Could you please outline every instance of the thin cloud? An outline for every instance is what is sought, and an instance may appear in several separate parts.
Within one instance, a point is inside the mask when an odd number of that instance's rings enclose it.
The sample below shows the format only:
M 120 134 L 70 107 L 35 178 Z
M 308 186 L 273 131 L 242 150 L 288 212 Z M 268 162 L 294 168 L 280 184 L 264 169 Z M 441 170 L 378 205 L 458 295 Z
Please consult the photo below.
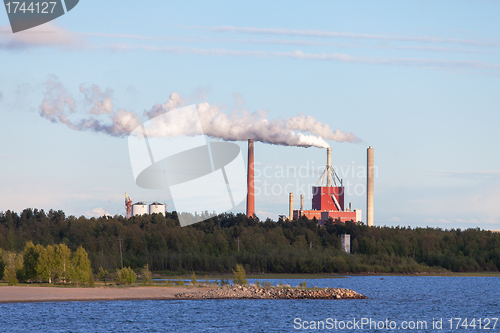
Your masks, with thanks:
M 215 32 L 232 32 L 249 34 L 253 34 L 297 36 L 313 37 L 334 38 L 363 39 L 369 40 L 390 41 L 416 42 L 433 43 L 446 43 L 481 46 L 500 46 L 500 41 L 490 41 L 469 39 L 445 38 L 426 36 L 391 35 L 375 34 L 369 34 L 315 30 L 306 30 L 279 28 L 264 28 L 242 27 L 227 26 L 211 27 L 186 26 L 186 28 L 204 29 L 205 30 Z
M 112 51 L 122 51 L 143 50 L 151 52 L 162 52 L 174 54 L 194 54 L 206 56 L 276 58 L 340 62 L 357 64 L 388 65 L 419 67 L 442 70 L 448 70 L 479 73 L 489 75 L 500 75 L 500 65 L 483 61 L 467 60 L 428 59 L 417 58 L 354 56 L 349 54 L 336 52 L 332 53 L 313 53 L 300 50 L 282 52 L 262 50 L 242 50 L 219 48 L 201 48 L 181 46 L 163 46 L 121 43 L 97 45 L 85 41 L 85 36 L 95 36 L 113 38 L 124 38 L 138 40 L 153 40 L 157 39 L 190 41 L 190 38 L 165 36 L 153 37 L 130 34 L 75 33 L 48 23 L 27 31 L 14 34 L 10 33 L 1 33 L 11 29 L 5 26 L 0 26 L 0 49 L 15 50 L 20 50 L 33 47 L 52 47 L 64 49 L 80 49 L 93 50 L 106 49 Z M 470 40 L 465 40 L 424 37 L 407 37 L 383 35 L 375 35 L 287 29 L 246 28 L 228 27 L 201 27 L 205 29 L 216 31 L 225 31 L 248 32 L 272 34 L 314 36 L 350 36 L 358 38 L 365 38 L 426 41 L 482 45 L 487 45 L 482 42 Z M 450 52 L 456 49 L 431 47 L 427 50 Z M 276 44 L 285 43 L 285 41 L 271 40 L 270 44 Z M 403 49 L 411 49 L 419 46 L 396 46 Z M 488 45 L 500 45 L 490 41 Z M 250 42 L 260 43 L 260 41 L 250 40 Z M 215 38 L 206 40 L 216 42 Z M 249 41 L 237 40 L 245 43 Z M 191 41 L 201 40 L 195 38 Z M 376 46 L 383 48 L 387 46 Z
M 111 216 L 106 210 L 101 207 L 96 208 L 92 209 L 92 211 L 86 213 L 86 215 L 94 217 Z
M 116 38 L 132 39 L 151 40 L 156 40 L 161 38 L 154 36 L 146 36 L 134 34 L 122 34 L 102 33 L 80 33 L 80 35 L 84 36 L 95 37 Z
M 499 53 L 489 50 L 482 50 L 458 48 L 441 47 L 435 46 L 406 46 L 384 45 L 366 45 L 342 43 L 323 42 L 319 41 L 290 39 L 258 39 L 236 38 L 222 38 L 202 37 L 180 36 L 179 37 L 162 35 L 158 36 L 148 36 L 128 34 L 87 33 L 81 33 L 82 36 L 125 39 L 144 40 L 171 41 L 198 43 L 219 43 L 242 44 L 293 46 L 318 46 L 342 48 L 365 49 L 392 50 L 415 51 L 440 52 L 449 53 Z
M 0 49 L 11 50 L 20 50 L 32 47 L 50 47 L 69 48 L 67 49 L 81 47 L 85 45 L 85 40 L 78 34 L 54 25 L 50 23 L 47 23 L 28 30 L 13 34 L 10 27 L 0 25 Z
M 221 56 L 244 57 L 267 58 L 271 57 L 276 58 L 283 58 L 307 60 L 327 61 L 360 64 L 385 65 L 395 65 L 415 67 L 422 67 L 434 69 L 476 70 L 485 70 L 500 71 L 500 65 L 482 61 L 464 60 L 423 59 L 415 58 L 393 58 L 371 57 L 360 57 L 354 56 L 344 53 L 306 53 L 300 50 L 289 52 L 261 51 L 247 51 L 226 49 L 222 48 L 214 49 L 210 49 L 187 47 L 161 47 L 148 45 L 126 44 L 111 44 L 100 47 L 103 48 L 118 51 L 124 51 L 143 50 L 153 52 L 162 52 L 174 54 L 195 54 L 207 56 Z

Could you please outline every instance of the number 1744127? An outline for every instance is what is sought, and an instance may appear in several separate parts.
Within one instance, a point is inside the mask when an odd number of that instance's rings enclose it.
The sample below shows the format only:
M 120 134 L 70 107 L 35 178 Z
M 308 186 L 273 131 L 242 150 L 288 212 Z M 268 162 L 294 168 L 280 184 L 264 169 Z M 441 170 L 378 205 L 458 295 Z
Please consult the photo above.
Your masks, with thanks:
M 22 13 L 24 14 L 28 13 L 47 14 L 52 14 L 57 3 L 58 2 L 30 2 L 24 1 L 22 2 L 9 2 L 5 3 L 8 14 L 14 13 Z

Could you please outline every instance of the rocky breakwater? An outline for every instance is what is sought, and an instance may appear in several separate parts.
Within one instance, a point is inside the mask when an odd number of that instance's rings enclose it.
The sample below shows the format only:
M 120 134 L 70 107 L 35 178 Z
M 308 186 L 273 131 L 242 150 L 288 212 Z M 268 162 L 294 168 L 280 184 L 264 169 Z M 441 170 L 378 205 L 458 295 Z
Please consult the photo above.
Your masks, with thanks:
M 352 290 L 340 288 L 300 288 L 282 287 L 262 288 L 251 286 L 252 287 L 232 286 L 225 286 L 205 291 L 189 292 L 174 295 L 178 299 L 366 299 L 367 297 Z

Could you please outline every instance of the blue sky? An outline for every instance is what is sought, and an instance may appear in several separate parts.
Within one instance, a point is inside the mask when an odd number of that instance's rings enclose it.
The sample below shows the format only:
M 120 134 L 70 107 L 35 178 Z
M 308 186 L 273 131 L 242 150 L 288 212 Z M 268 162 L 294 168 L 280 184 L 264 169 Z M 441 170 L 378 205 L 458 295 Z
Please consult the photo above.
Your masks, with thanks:
M 11 33 L 6 12 L 0 9 L 0 110 L 2 129 L 0 133 L 0 211 L 20 211 L 25 208 L 62 209 L 69 215 L 123 214 L 123 195 L 125 191 L 136 201 L 163 201 L 173 207 L 168 191 L 142 189 L 135 184 L 131 169 L 126 137 L 116 137 L 90 131 L 77 131 L 41 117 L 39 109 L 47 93 L 47 81 L 59 82 L 75 100 L 77 112 L 69 117 L 77 121 L 89 107 L 79 89 L 97 85 L 103 91 L 109 88 L 114 110 L 134 111 L 140 117 L 156 103 L 166 103 L 172 93 L 177 92 L 186 104 L 208 102 L 228 114 L 235 110 L 266 111 L 269 119 L 285 119 L 289 116 L 309 115 L 337 130 L 354 133 L 362 143 L 342 143 L 328 141 L 333 151 L 333 163 L 346 183 L 361 189 L 366 180 L 356 173 L 366 165 L 366 148 L 373 145 L 378 175 L 375 184 L 375 224 L 451 228 L 477 227 L 500 230 L 500 160 L 498 152 L 500 115 L 500 60 L 499 1 L 345 1 L 254 1 L 245 3 L 230 1 L 185 1 L 179 2 L 149 1 L 146 6 L 130 1 L 102 1 L 82 0 L 72 11 L 48 24 L 15 35 Z M 255 154 L 261 171 L 266 167 L 275 173 L 267 182 L 281 186 L 292 184 L 296 198 L 302 193 L 307 195 L 319 176 L 311 173 L 306 177 L 282 177 L 276 172 L 287 166 L 314 168 L 325 165 L 325 149 L 288 147 L 257 143 Z M 261 219 L 287 213 L 287 192 L 256 196 L 256 209 Z M 353 193 L 345 200 L 366 213 L 365 195 Z M 246 144 L 240 141 L 241 148 L 246 156 Z

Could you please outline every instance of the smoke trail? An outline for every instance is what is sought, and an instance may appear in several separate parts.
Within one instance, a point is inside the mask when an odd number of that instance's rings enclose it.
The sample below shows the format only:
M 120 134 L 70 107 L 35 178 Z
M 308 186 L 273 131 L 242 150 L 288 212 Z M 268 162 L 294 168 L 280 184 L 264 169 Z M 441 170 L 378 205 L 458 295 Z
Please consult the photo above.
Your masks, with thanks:
M 92 106 L 92 109 L 88 112 L 92 114 L 108 114 L 113 112 L 113 108 L 112 97 L 113 90 L 108 88 L 103 92 L 97 85 L 93 85 L 89 88 L 85 88 L 82 84 L 80 90 L 85 96 L 85 100 L 86 104 Z
M 308 132 L 314 135 L 320 136 L 322 138 L 339 142 L 346 142 L 359 143 L 362 141 L 352 133 L 341 132 L 341 131 L 337 129 L 334 131 L 331 130 L 328 124 L 324 124 L 316 120 L 314 117 L 310 116 L 299 115 L 294 117 L 287 117 L 286 122 L 286 127 L 292 130 L 296 130 L 304 132 Z
M 342 132 L 338 130 L 332 131 L 329 126 L 318 121 L 314 117 L 301 115 L 294 117 L 288 117 L 285 122 L 281 119 L 271 120 L 267 118 L 267 113 L 261 110 L 256 112 L 248 112 L 243 108 L 230 114 L 223 113 L 219 107 L 205 102 L 199 104 L 194 108 L 187 108 L 181 115 L 171 116 L 168 111 L 176 109 L 186 103 L 177 92 L 173 92 L 165 104 L 156 104 L 149 110 L 142 112 L 145 118 L 150 119 L 163 115 L 160 122 L 156 121 L 154 127 L 148 129 L 148 136 L 173 137 L 184 135 L 192 136 L 199 134 L 194 123 L 194 119 L 200 119 L 204 134 L 214 138 L 230 141 L 243 141 L 250 139 L 272 144 L 306 147 L 313 147 L 325 148 L 330 146 L 324 139 L 342 142 L 361 142 L 353 133 Z M 80 91 L 84 96 L 84 104 L 88 110 L 80 115 L 80 120 L 70 121 L 67 114 L 76 114 L 75 101 L 60 82 L 55 79 L 47 81 L 47 88 L 44 100 L 40 106 L 40 115 L 54 123 L 61 123 L 76 131 L 89 130 L 119 137 L 128 136 L 132 130 L 141 125 L 141 121 L 135 112 L 122 109 L 113 112 L 112 89 L 102 91 L 96 84 L 89 87 L 80 86 Z M 240 95 L 236 105 L 243 104 Z
M 220 138 L 229 141 L 244 141 L 248 139 L 252 139 L 266 143 L 305 147 L 313 146 L 323 148 L 329 147 L 329 145 L 323 138 L 312 135 L 308 135 L 301 133 L 297 133 L 292 129 L 288 128 L 282 119 L 267 120 L 265 111 L 259 111 L 251 113 L 243 110 L 238 114 L 234 113 L 230 115 L 221 112 L 217 106 L 211 106 L 207 103 L 200 103 L 197 107 L 198 114 L 205 134 L 215 138 Z
M 142 123 L 135 112 L 121 109 L 113 113 L 112 94 L 112 90 L 108 89 L 103 92 L 98 86 L 94 85 L 89 88 L 80 87 L 80 92 L 85 96 L 84 103 L 90 105 L 92 108 L 84 113 L 83 118 L 78 121 L 73 121 L 69 120 L 67 114 L 72 114 L 76 113 L 75 101 L 70 95 L 63 85 L 55 78 L 51 78 L 46 83 L 46 88 L 45 97 L 40 106 L 40 115 L 45 118 L 54 123 L 62 123 L 74 130 L 91 130 L 97 132 L 105 133 L 114 136 L 126 136 L 133 130 Z M 105 114 L 106 118 L 98 117 Z

